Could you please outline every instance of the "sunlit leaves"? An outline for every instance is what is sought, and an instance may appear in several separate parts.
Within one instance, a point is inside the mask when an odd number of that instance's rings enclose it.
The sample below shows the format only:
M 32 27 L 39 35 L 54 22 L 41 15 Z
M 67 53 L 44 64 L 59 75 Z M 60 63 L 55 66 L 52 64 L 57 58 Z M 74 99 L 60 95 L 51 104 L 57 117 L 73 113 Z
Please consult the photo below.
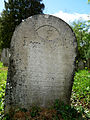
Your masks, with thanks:
M 7 68 L 3 66 L 3 65 L 0 61 L 0 116 L 4 111 L 4 104 L 5 90 L 6 85 L 7 73 Z
M 90 21 L 83 21 L 85 22 L 81 21 L 76 21 L 78 22 L 73 22 L 72 27 L 76 35 L 78 47 L 78 60 L 80 60 L 83 59 L 81 60 L 88 59 L 90 56 L 89 57 L 90 54 Z
M 77 72 L 76 73 L 74 79 L 74 83 L 72 91 L 72 98 L 71 96 L 72 105 L 76 107 L 77 109 L 78 110 L 83 112 L 84 109 L 84 113 L 87 117 L 87 114 L 89 117 L 89 103 L 90 97 L 89 99 L 90 95 L 89 97 L 90 91 L 90 75 L 89 71 L 85 70 L 81 70 Z

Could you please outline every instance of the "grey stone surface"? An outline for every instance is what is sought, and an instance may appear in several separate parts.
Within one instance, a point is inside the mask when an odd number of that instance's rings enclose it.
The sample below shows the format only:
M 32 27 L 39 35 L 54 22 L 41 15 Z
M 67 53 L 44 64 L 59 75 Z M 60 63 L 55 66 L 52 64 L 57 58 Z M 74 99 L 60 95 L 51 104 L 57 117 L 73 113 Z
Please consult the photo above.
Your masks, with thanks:
M 76 51 L 77 45 L 75 36 L 72 30 L 68 24 L 67 24 L 62 20 L 56 17 L 49 15 L 36 15 L 27 19 L 18 26 L 15 31 L 12 38 L 10 51 L 11 50 L 10 64 L 9 66 L 7 83 L 5 101 L 5 111 L 7 112 L 10 108 L 11 107 L 23 107 L 28 109 L 33 105 L 38 105 L 43 107 L 47 107 L 49 106 L 57 99 L 66 103 L 69 103 L 70 98 L 74 72 L 75 66 L 74 62 L 75 64 Z
M 5 48 L 2 50 L 1 57 L 1 62 L 4 64 L 2 65 L 8 66 L 9 62 L 9 55 L 10 53 L 9 48 Z
M 79 61 L 78 65 L 78 69 L 82 70 L 86 67 L 84 67 L 84 63 L 82 59 L 81 61 Z

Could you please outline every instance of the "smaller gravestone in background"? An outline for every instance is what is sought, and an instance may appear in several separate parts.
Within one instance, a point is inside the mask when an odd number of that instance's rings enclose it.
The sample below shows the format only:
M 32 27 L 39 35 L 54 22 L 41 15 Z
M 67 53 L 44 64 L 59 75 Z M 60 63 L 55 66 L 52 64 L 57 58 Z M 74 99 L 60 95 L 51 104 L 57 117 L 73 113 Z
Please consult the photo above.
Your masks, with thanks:
M 44 107 L 47 107 L 53 104 L 53 102 L 57 99 L 64 102 L 65 103 L 69 103 L 70 99 L 73 80 L 73 78 L 75 67 L 76 49 L 77 47 L 76 38 L 70 26 L 62 20 L 56 17 L 49 15 L 36 15 L 29 18 L 27 19 L 18 26 L 15 31 L 12 38 L 10 52 L 11 50 L 10 62 L 9 66 L 7 84 L 6 88 L 5 105 L 5 113 L 9 112 L 10 108 L 18 108 L 16 107 L 30 109 L 30 106 L 36 105 Z
M 87 62 L 88 70 L 90 70 L 90 58 L 88 58 Z
M 1 57 L 1 62 L 2 62 L 4 66 L 8 66 L 9 62 L 9 55 L 10 51 L 9 53 L 9 48 L 5 48 L 2 50 Z
M 83 60 L 82 60 L 78 62 L 78 69 L 83 70 L 85 67 L 85 62 L 84 64 Z

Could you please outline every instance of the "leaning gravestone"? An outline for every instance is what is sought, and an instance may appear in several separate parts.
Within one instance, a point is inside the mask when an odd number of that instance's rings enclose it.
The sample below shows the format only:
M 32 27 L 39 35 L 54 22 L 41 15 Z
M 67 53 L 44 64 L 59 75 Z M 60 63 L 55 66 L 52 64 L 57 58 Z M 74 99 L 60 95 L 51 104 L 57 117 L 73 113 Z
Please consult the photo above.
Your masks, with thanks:
M 7 112 L 12 108 L 10 107 L 15 108 L 19 107 L 29 109 L 30 107 L 31 106 L 36 105 L 44 107 L 47 107 L 51 105 L 57 99 L 64 102 L 65 103 L 69 103 L 71 92 L 72 85 L 75 66 L 76 48 L 77 47 L 75 35 L 69 25 L 62 20 L 56 17 L 49 15 L 36 15 L 27 19 L 20 24 L 16 29 L 13 35 L 11 43 L 11 49 L 10 47 L 11 52 L 9 68 L 8 72 L 8 76 L 6 89 L 5 104 L 5 111 Z
M 10 51 L 9 53 L 9 48 L 5 48 L 2 50 L 1 57 L 1 62 L 2 62 L 4 66 L 8 66 L 9 62 L 9 57 Z

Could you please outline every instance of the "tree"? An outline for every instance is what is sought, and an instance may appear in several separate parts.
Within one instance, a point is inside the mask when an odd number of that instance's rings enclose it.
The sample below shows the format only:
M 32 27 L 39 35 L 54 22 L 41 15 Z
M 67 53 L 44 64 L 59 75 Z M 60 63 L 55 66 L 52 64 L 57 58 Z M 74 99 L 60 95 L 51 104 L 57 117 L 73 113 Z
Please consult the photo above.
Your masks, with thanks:
M 75 33 L 77 38 L 78 48 L 78 61 L 83 60 L 88 60 L 89 63 L 90 57 L 90 21 L 83 21 L 85 22 L 81 21 L 83 22 L 77 21 L 79 22 L 73 22 L 72 27 Z
M 88 3 L 90 3 L 90 0 L 88 0 Z
M 20 24 L 22 21 L 22 20 L 27 18 L 33 15 L 38 14 L 42 14 L 44 9 L 44 3 L 43 5 L 42 0 L 8 0 L 8 2 L 5 1 L 5 11 L 4 9 L 1 15 L 0 21 L 1 27 L 0 32 L 1 30 L 0 35 L 0 41 L 3 41 L 1 42 L 0 43 L 1 43 L 1 47 L 4 48 L 10 47 L 11 38 L 16 26 Z

